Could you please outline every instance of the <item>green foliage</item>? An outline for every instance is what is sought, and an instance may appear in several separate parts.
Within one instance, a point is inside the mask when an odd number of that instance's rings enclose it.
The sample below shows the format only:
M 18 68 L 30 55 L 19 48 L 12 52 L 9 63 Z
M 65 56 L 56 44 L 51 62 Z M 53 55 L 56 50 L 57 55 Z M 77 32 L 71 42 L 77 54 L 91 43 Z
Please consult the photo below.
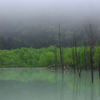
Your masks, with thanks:
M 50 65 L 54 64 L 55 58 L 54 53 L 52 52 L 47 52 L 46 55 L 46 60 L 48 65 Z
M 95 52 L 93 57 L 94 63 L 94 67 L 98 67 L 99 66 L 99 62 L 100 50 L 100 46 L 95 48 Z
M 72 65 L 73 61 L 72 54 L 72 49 L 71 48 L 67 48 L 67 49 L 63 57 L 64 63 L 66 63 L 70 65 Z
M 79 58 L 79 54 L 80 54 L 80 63 L 82 68 L 85 68 L 85 64 L 84 51 L 84 47 L 78 47 L 77 50 L 77 54 L 78 56 L 77 57 Z M 86 62 L 88 66 L 89 69 L 90 65 L 90 48 L 88 47 L 86 47 L 85 52 L 86 58 Z M 79 63 L 79 59 L 78 60 L 78 65 L 80 68 Z
M 40 55 L 39 66 L 46 67 L 47 65 L 46 58 L 42 53 L 41 57 Z
M 9 50 L 0 50 L 0 67 L 44 67 L 52 65 L 56 64 L 55 63 L 55 47 L 53 46 L 51 46 L 47 48 L 35 49 L 31 47 L 30 48 L 22 47 L 21 49 Z M 63 46 L 63 60 L 64 64 L 68 64 L 69 66 L 73 66 L 73 61 L 72 50 L 73 48 L 66 47 L 65 49 Z M 80 59 L 81 67 L 84 68 L 85 68 L 84 50 L 84 47 L 78 47 L 76 48 L 77 50 L 77 55 L 78 63 L 78 67 L 80 67 L 79 64 L 79 53 L 80 55 Z M 98 67 L 99 61 L 99 59 L 100 47 L 96 47 L 92 50 L 93 56 L 94 67 Z M 86 47 L 86 52 L 85 50 L 86 55 L 86 59 L 87 67 L 90 68 L 90 47 Z M 57 64 L 61 64 L 60 51 L 59 47 L 58 49 L 57 47 Z M 75 64 L 76 66 L 76 61 L 75 46 L 74 48 Z

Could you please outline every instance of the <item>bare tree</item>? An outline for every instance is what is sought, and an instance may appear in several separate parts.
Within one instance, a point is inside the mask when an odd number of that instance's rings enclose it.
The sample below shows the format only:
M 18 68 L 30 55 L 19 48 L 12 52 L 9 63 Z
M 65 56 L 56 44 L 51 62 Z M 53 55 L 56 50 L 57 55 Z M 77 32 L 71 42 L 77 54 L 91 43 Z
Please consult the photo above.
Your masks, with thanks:
M 100 53 L 99 55 L 99 79 L 100 77 Z
M 73 33 L 73 46 L 72 51 L 73 61 L 74 73 L 75 75 L 75 59 L 74 50 L 75 38 Z
M 84 48 L 84 55 L 85 67 L 86 72 L 87 72 L 87 68 L 86 59 L 86 39 L 84 45 L 85 45 Z
M 59 26 L 59 39 L 60 51 L 60 55 L 62 68 L 62 74 L 64 71 L 63 60 L 62 53 L 62 49 L 61 42 L 60 29 L 60 23 Z
M 90 46 L 93 50 L 94 46 L 96 39 L 96 30 L 94 30 L 93 25 L 89 24 L 89 28 L 85 26 L 84 26 L 88 39 L 90 43 Z
M 76 60 L 77 72 L 78 74 L 78 64 L 77 53 L 76 42 L 76 36 L 75 39 L 75 52 Z
M 55 45 L 55 71 L 57 71 L 57 47 Z
M 89 32 L 87 28 L 88 27 L 84 27 L 87 34 L 88 38 L 90 42 L 90 54 L 91 68 L 91 72 L 92 84 L 93 82 L 93 64 L 92 53 L 92 49 L 94 49 L 94 44 L 96 40 L 96 32 L 93 27 L 93 25 L 89 24 Z

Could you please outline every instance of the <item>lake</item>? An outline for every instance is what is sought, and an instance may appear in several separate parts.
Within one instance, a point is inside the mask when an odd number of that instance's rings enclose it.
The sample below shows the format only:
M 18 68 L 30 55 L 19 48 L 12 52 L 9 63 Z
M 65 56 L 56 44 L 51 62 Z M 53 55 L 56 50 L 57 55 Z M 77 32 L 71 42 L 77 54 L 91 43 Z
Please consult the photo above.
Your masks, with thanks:
M 62 75 L 61 71 L 55 72 L 50 70 L 44 69 L 0 69 L 0 100 L 100 100 L 100 84 L 99 73 L 98 71 L 94 71 L 94 82 L 95 83 L 91 84 L 91 73 L 89 70 L 87 73 L 84 71 L 82 71 L 82 74 L 80 79 L 77 74 L 74 75 L 73 71 L 71 72 L 67 72 L 67 71 L 63 74 Z

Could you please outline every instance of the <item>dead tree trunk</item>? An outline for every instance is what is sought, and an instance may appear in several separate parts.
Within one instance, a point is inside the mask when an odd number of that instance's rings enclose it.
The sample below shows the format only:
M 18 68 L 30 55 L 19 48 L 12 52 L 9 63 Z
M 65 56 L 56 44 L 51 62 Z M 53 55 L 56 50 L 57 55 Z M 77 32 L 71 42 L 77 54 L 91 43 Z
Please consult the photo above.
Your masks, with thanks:
M 96 32 L 93 27 L 93 25 L 89 24 L 89 26 L 88 30 L 86 26 L 84 26 L 88 39 L 90 43 L 91 48 L 94 49 L 94 45 L 96 40 Z
M 99 55 L 99 79 L 100 77 L 100 53 Z
M 78 53 L 79 61 L 79 68 L 80 66 L 79 76 L 81 79 L 81 66 L 80 57 L 80 53 Z
M 91 66 L 91 72 L 92 84 L 93 82 L 93 65 L 92 52 L 92 47 L 90 47 L 90 54 Z
M 84 55 L 85 67 L 86 72 L 87 72 L 87 68 L 86 59 L 86 40 L 85 42 L 84 51 Z
M 73 61 L 74 73 L 75 75 L 75 61 L 74 50 L 74 34 L 73 37 L 73 47 L 72 51 Z
M 59 25 L 59 39 L 60 51 L 60 55 L 62 68 L 62 74 L 64 71 L 63 60 L 62 55 L 61 42 L 60 29 L 60 23 Z
M 57 71 L 57 47 L 55 45 L 55 71 Z
M 92 49 L 94 49 L 94 45 L 96 40 L 96 31 L 94 31 L 93 26 L 94 25 L 89 24 L 89 29 L 88 31 L 87 27 L 84 27 L 88 37 L 90 44 L 90 53 L 91 67 L 91 72 L 92 84 L 93 82 L 93 64 L 92 53 Z
M 78 74 L 78 64 L 77 53 L 76 42 L 76 36 L 75 39 L 75 50 L 76 60 L 77 72 Z

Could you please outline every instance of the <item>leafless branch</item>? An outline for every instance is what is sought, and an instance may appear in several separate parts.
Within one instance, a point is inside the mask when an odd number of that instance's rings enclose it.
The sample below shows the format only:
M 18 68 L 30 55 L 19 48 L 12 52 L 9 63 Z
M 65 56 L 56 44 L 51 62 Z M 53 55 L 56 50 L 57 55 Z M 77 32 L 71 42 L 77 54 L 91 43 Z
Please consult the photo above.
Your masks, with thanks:
M 84 26 L 84 29 L 85 29 L 87 35 L 90 42 L 91 48 L 94 48 L 94 44 L 96 40 L 96 30 L 94 30 L 93 25 L 89 24 L 89 29 L 88 30 L 86 26 Z M 89 31 L 88 31 L 89 30 Z

